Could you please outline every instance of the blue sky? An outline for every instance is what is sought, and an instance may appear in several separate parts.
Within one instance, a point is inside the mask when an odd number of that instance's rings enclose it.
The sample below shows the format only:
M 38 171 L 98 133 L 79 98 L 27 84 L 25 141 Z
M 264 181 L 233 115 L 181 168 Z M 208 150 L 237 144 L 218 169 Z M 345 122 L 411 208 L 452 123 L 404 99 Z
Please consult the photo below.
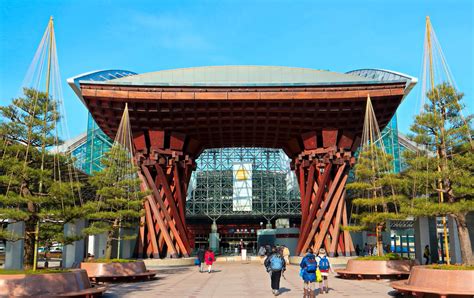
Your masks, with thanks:
M 398 71 L 420 78 L 423 47 L 425 16 L 429 14 L 459 89 L 464 92 L 469 114 L 474 112 L 474 5 L 472 0 L 412 0 L 382 1 L 378 0 L 340 1 L 125 1 L 86 0 L 76 1 L 14 1 L 0 0 L 0 102 L 3 106 L 16 96 L 47 24 L 50 15 L 54 15 L 58 52 L 69 128 L 72 137 L 86 130 L 87 111 L 65 82 L 67 78 L 89 71 L 109 68 L 130 70 L 139 73 L 174 68 L 213 65 L 275 65 L 304 67 L 342 72 L 360 68 L 380 68 Z M 407 133 L 420 97 L 420 89 L 416 88 L 404 101 L 398 111 L 399 129 Z

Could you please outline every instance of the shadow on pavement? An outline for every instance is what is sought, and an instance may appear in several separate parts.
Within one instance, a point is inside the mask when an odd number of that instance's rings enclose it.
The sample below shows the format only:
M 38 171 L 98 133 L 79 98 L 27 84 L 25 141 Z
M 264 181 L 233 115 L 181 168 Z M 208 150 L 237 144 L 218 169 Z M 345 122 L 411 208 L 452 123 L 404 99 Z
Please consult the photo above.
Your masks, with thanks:
M 163 277 L 158 277 L 156 276 L 149 279 L 139 279 L 129 280 L 125 278 L 120 278 L 116 280 L 112 280 L 105 282 L 96 282 L 92 284 L 99 285 L 106 285 L 110 287 L 112 285 L 126 284 L 143 283 L 150 282 L 158 280 L 163 279 Z
M 217 273 L 223 271 L 221 270 L 213 270 L 215 269 L 211 270 L 211 273 Z M 203 274 L 207 273 L 209 274 L 209 273 L 206 269 L 205 271 L 199 272 L 199 271 L 195 273 L 205 273 Z
M 282 287 L 279 289 L 279 293 L 282 294 L 288 292 L 289 292 L 292 290 L 284 287 Z
M 410 297 L 412 296 L 408 296 L 404 295 L 401 293 L 395 290 L 391 290 L 393 291 L 389 291 L 387 294 L 392 297 Z
M 122 297 L 130 293 L 136 293 L 140 292 L 144 297 L 148 297 L 147 292 L 151 291 L 154 285 L 155 284 L 160 282 L 161 278 L 160 278 L 145 282 L 127 283 L 121 283 L 107 284 L 108 288 L 109 287 L 106 293 L 101 296 L 104 297 Z
M 194 269 L 195 271 L 195 268 L 185 267 L 171 267 L 173 268 L 159 269 L 154 268 L 151 270 L 156 270 L 158 275 L 167 274 L 165 275 L 175 274 L 179 274 L 188 272 L 193 270 Z M 198 271 L 197 272 L 198 274 Z
M 114 297 L 122 297 L 130 293 L 141 293 L 145 297 L 149 296 L 147 292 L 153 291 L 154 287 L 163 280 L 165 280 L 169 276 L 176 274 L 180 274 L 190 272 L 194 268 L 186 267 L 169 267 L 171 268 L 157 269 L 151 269 L 153 270 L 157 270 L 157 276 L 150 280 L 124 283 L 125 282 L 115 283 L 106 283 L 108 289 L 106 293 L 101 296 L 108 298 Z

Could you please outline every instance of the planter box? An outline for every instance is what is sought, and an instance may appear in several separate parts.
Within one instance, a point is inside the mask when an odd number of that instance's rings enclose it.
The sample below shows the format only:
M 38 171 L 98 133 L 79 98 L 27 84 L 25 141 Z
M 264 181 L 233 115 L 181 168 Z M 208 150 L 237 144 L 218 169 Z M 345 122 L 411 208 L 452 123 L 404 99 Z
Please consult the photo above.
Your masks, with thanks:
M 394 282 L 390 285 L 395 289 L 401 292 L 412 294 L 417 296 L 425 293 L 432 294 L 436 294 L 442 297 L 446 297 L 449 295 L 472 297 L 474 294 L 474 270 L 448 270 L 432 269 L 425 266 L 414 266 L 408 279 Z
M 138 279 L 150 279 L 156 275 L 156 271 L 151 271 L 147 270 L 144 261 L 135 261 L 137 262 L 121 263 L 106 263 L 82 262 L 79 268 L 86 270 L 88 275 L 90 279 L 97 282 L 99 281 L 130 280 L 132 281 Z
M 355 277 L 360 278 L 373 276 L 377 278 L 394 276 L 392 277 L 401 277 L 404 275 L 408 276 L 412 267 L 415 265 L 415 262 L 410 260 L 389 260 L 385 261 L 373 260 L 362 260 L 352 259 L 347 261 L 347 265 L 345 269 L 337 270 L 336 271 L 340 276 L 345 277 Z
M 96 287 L 91 286 L 89 279 L 85 270 L 73 270 L 69 272 L 59 273 L 54 273 L 34 274 L 30 275 L 22 274 L 0 275 L 0 297 L 19 296 L 41 296 L 45 297 L 60 296 L 77 296 L 75 297 L 86 296 L 90 297 L 99 296 L 106 291 L 106 286 Z

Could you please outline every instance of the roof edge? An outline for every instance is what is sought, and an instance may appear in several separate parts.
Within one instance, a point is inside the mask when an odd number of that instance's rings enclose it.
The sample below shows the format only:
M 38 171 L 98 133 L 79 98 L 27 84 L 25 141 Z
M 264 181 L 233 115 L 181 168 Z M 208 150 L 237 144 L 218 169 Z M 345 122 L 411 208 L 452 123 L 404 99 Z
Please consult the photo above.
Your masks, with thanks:
M 418 82 L 418 78 L 403 73 L 390 70 L 383 69 L 369 68 L 362 69 L 356 69 L 345 73 L 349 74 L 353 74 L 364 77 L 369 78 L 375 79 L 376 78 L 380 81 L 405 81 L 406 83 L 403 100 L 410 92 Z
M 99 70 L 83 73 L 73 77 L 67 79 L 68 84 L 83 103 L 85 105 L 86 105 L 83 97 L 81 92 L 79 82 L 85 80 L 95 82 L 103 82 L 117 78 L 122 77 L 133 75 L 136 75 L 137 73 L 130 71 L 126 70 L 112 69 L 106 70 Z

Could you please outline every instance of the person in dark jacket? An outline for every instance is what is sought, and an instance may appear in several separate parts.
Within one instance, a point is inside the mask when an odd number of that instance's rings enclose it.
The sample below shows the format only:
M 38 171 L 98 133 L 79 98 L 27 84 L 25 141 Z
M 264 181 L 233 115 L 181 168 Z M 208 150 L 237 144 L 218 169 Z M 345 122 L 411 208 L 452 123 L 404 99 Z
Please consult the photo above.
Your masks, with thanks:
M 204 271 L 205 257 L 205 249 L 204 251 L 203 247 L 200 247 L 197 253 L 197 256 L 200 262 L 199 271 L 200 272 L 202 273 Z
M 280 285 L 280 280 L 283 273 L 286 269 L 286 264 L 284 259 L 275 247 L 272 247 L 271 252 L 267 257 L 264 262 L 267 271 L 270 275 L 272 292 L 276 297 L 279 293 Z
M 266 253 L 267 258 L 272 252 L 272 248 L 268 243 L 265 247 Z
M 315 297 L 315 293 L 314 291 L 316 279 L 317 261 L 312 249 L 308 248 L 307 253 L 303 258 L 300 264 L 301 271 L 300 274 L 304 282 L 304 298 L 311 297 Z
M 431 256 L 429 245 L 426 245 L 425 247 L 423 256 L 425 260 L 425 265 L 428 265 L 430 260 L 430 254 Z

